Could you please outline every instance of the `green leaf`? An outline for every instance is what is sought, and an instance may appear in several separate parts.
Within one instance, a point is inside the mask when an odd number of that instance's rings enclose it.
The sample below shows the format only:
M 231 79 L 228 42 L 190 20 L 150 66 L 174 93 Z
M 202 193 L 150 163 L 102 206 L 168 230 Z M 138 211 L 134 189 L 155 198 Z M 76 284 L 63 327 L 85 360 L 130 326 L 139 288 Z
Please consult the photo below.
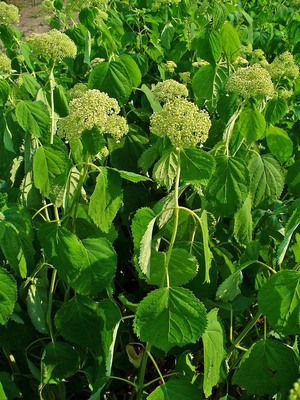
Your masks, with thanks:
M 10 87 L 8 83 L 4 80 L 0 80 L 0 107 L 3 107 L 7 101 L 10 89 Z
M 251 179 L 250 191 L 252 199 L 253 208 L 259 207 L 263 207 L 278 199 L 282 192 L 284 184 L 284 179 L 283 172 L 279 164 L 272 155 L 268 154 L 253 156 L 249 163 L 249 167 Z
M 151 179 L 145 176 L 129 171 L 120 170 L 116 170 L 120 175 L 122 179 L 124 179 L 134 183 L 144 182 L 147 181 L 151 181 Z
M 197 56 L 204 59 L 208 62 L 213 65 L 220 59 L 222 52 L 222 44 L 220 35 L 218 31 L 214 30 L 209 27 L 203 31 L 203 34 L 196 40 L 197 50 Z
M 258 304 L 261 311 L 266 317 L 272 328 L 284 333 L 285 335 L 300 334 L 300 275 L 299 271 L 283 270 L 272 276 L 260 289 L 258 295 Z
M 172 186 L 177 173 L 178 161 L 178 153 L 173 151 L 169 151 L 164 154 L 155 164 L 153 168 L 153 175 L 152 173 L 153 178 L 156 182 L 170 190 Z
M 140 247 L 141 241 L 144 235 L 149 224 L 152 220 L 153 219 L 155 219 L 155 213 L 150 208 L 144 207 L 145 208 L 140 208 L 136 213 L 133 219 L 131 228 L 133 237 L 134 249 L 135 253 L 139 254 Z
M 10 376 L 10 374 L 6 372 L 0 372 L 0 388 L 2 385 L 3 393 L 1 393 L 1 388 L 0 391 L 0 396 L 1 400 L 13 400 L 17 398 L 23 398 L 22 394 L 14 381 L 14 375 Z
M 279 392 L 285 392 L 289 390 L 298 377 L 298 364 L 295 358 L 295 355 L 292 349 L 281 342 L 269 339 L 265 340 L 262 339 L 253 344 L 249 350 L 245 353 L 233 378 L 233 383 L 241 386 L 251 393 L 258 394 L 268 394 L 273 395 Z
M 36 78 L 32 75 L 28 73 L 23 73 L 21 76 L 22 82 L 26 90 L 32 97 L 36 98 L 38 91 L 41 89 L 41 85 L 38 83 Z
M 66 95 L 65 88 L 61 85 L 57 85 L 54 90 L 53 92 L 54 100 L 54 104 L 55 112 L 61 117 L 66 117 L 69 113 L 69 108 L 68 101 Z
M 96 184 L 94 191 L 90 198 L 89 210 L 89 214 L 96 225 L 101 228 L 104 232 L 108 233 L 114 219 L 122 203 L 121 178 L 117 172 L 103 167 L 97 177 Z
M 153 233 L 154 225 L 156 221 L 156 217 L 154 217 L 149 223 L 145 232 L 142 237 L 140 242 L 139 263 L 141 270 L 146 277 L 150 277 L 150 271 L 151 265 L 150 260 L 151 256 L 152 238 Z
M 277 260 L 279 265 L 281 265 L 283 261 L 287 251 L 293 234 L 300 224 L 300 206 L 299 204 L 293 212 L 286 225 L 284 238 L 278 247 L 277 254 Z
M 71 284 L 79 275 L 86 266 L 87 261 L 86 258 L 86 251 L 82 244 L 78 239 L 77 236 L 64 227 L 60 226 L 55 223 L 42 224 L 38 232 L 38 236 L 48 260 L 57 270 L 60 278 L 66 283 Z
M 185 400 L 187 399 L 192 400 L 203 400 L 201 393 L 198 387 L 190 383 L 183 380 L 170 380 L 164 384 L 162 384 L 155 389 L 148 397 L 147 395 L 147 400 Z
M 103 135 L 102 135 L 97 127 L 93 127 L 93 128 L 88 130 L 84 130 L 81 134 L 81 139 L 83 147 L 84 152 L 86 152 L 90 155 L 97 155 L 100 151 L 106 145 L 106 141 Z
M 47 134 L 49 129 L 50 124 L 50 120 L 49 113 L 45 105 L 40 101 L 30 102 L 32 101 L 22 101 L 24 100 L 18 102 L 15 110 L 17 121 L 24 131 L 29 134 L 39 138 Z
M 211 266 L 212 259 L 212 255 L 211 251 L 209 247 L 209 232 L 207 215 L 207 211 L 203 210 L 200 218 L 201 222 L 201 226 L 202 236 L 204 255 L 205 263 L 205 276 L 204 283 L 210 283 L 210 277 L 209 273 Z
M 180 248 L 173 248 L 172 251 L 168 267 L 169 283 L 172 286 L 181 286 L 185 284 L 195 277 L 198 271 L 198 265 L 197 260 L 194 256 L 184 249 Z M 152 251 L 151 255 L 150 264 L 150 275 L 147 279 L 147 283 L 161 287 L 165 286 L 167 277 L 166 276 L 165 264 L 166 262 L 166 253 Z
M 209 182 L 207 188 L 206 199 L 208 206 L 208 208 L 213 210 L 218 214 L 229 217 L 233 215 L 242 205 L 246 199 L 248 194 L 250 183 L 249 171 L 244 161 L 238 157 L 218 156 L 216 158 L 216 169 Z
M 43 333 L 48 333 L 48 330 L 46 322 L 46 317 L 48 302 L 48 286 L 47 270 L 45 269 L 39 276 L 32 279 L 31 283 L 29 287 L 26 299 L 27 310 L 31 320 L 34 326 L 38 332 Z
M 174 37 L 175 31 L 175 29 L 171 22 L 167 22 L 163 29 L 161 33 L 161 43 L 163 47 L 167 50 L 170 50 L 171 46 L 171 43 Z
M 249 108 L 244 109 L 240 115 L 237 125 L 237 128 L 244 137 L 247 144 L 250 144 L 255 141 L 263 138 L 265 134 L 266 122 L 263 115 L 255 109 L 249 107 Z
M 149 293 L 140 303 L 137 310 L 134 321 L 134 329 L 139 338 L 143 341 L 149 342 L 166 352 L 175 346 L 183 346 L 190 343 L 195 343 L 203 334 L 205 330 L 207 321 L 205 309 L 202 303 L 187 289 L 174 287 L 168 288 L 160 288 Z
M 227 68 L 218 66 L 214 67 L 210 65 L 205 65 L 198 70 L 195 75 L 192 82 L 192 87 L 194 92 L 196 96 L 200 101 L 207 100 L 212 107 L 216 107 L 217 102 L 227 78 L 228 73 Z
M 124 65 L 121 61 L 112 61 L 110 62 L 104 62 L 97 64 L 90 74 L 88 84 L 91 89 L 97 89 L 103 92 L 105 92 L 111 97 L 116 98 L 121 105 L 124 105 L 128 100 L 132 91 L 132 86 L 131 79 Z
M 33 169 L 34 183 L 36 187 L 40 190 L 41 194 L 47 197 L 49 196 L 51 187 L 56 177 L 60 175 L 65 173 L 68 168 L 69 161 L 66 147 L 61 145 L 55 144 L 50 145 L 45 145 L 38 148 L 35 153 L 33 159 Z
M 288 110 L 288 106 L 287 102 L 284 98 L 278 97 L 273 97 L 268 103 L 265 110 L 265 117 L 266 121 L 270 124 L 275 124 L 277 123 L 284 117 Z
M 208 324 L 205 332 L 202 337 L 204 349 L 204 378 L 203 389 L 205 397 L 209 397 L 212 393 L 212 388 L 219 382 L 220 378 L 221 369 L 221 365 L 226 356 L 226 352 L 224 348 L 224 335 L 223 328 L 219 320 L 218 315 L 218 309 L 212 309 L 207 315 L 208 320 Z
M 209 154 L 200 149 L 196 148 L 186 148 L 181 151 L 180 155 L 181 167 L 181 176 L 182 180 L 186 182 L 202 184 L 206 184 L 215 170 L 215 161 L 213 157 Z
M 46 344 L 42 357 L 42 371 L 43 383 L 46 384 L 57 383 L 65 379 L 70 377 L 76 373 L 79 369 L 79 355 L 75 349 L 70 344 L 64 343 L 51 343 Z
M 223 25 L 221 29 L 220 33 L 222 44 L 223 51 L 226 58 L 229 62 L 233 62 L 240 54 L 241 43 L 240 42 L 239 36 L 236 29 L 233 27 L 229 21 L 226 21 Z
M 289 190 L 294 196 L 299 197 L 300 197 L 300 176 L 299 172 L 300 168 L 300 160 L 295 161 L 289 168 L 287 174 L 286 180 Z
M 252 203 L 250 194 L 248 195 L 244 203 L 240 209 L 235 213 L 234 218 L 234 236 L 238 243 L 243 244 L 247 244 L 251 242 L 252 238 L 253 228 L 251 208 Z
M 11 275 L 2 268 L 0 270 L 0 325 L 6 325 L 12 314 L 14 310 L 15 304 L 17 300 L 17 285 L 15 280 L 12 275 Z
M 216 300 L 221 300 L 225 302 L 233 301 L 241 292 L 240 285 L 241 285 L 243 280 L 243 276 L 241 271 L 240 269 L 233 273 L 222 282 L 218 288 L 216 295 Z
M 101 342 L 101 332 L 103 328 L 103 323 L 102 319 L 98 314 L 98 305 L 90 299 L 83 296 L 77 295 L 70 300 L 64 303 L 55 315 L 55 324 L 59 332 L 63 338 L 73 343 L 81 345 L 89 348 L 97 353 L 101 351 L 102 347 Z
M 89 238 L 82 240 L 83 247 L 85 248 L 86 252 L 84 265 L 76 279 L 71 282 L 71 286 L 80 294 L 94 296 L 98 294 L 105 289 L 111 287 L 116 270 L 117 258 L 113 247 L 107 239 L 98 237 L 100 238 Z
M 272 154 L 282 163 L 289 160 L 292 155 L 293 151 L 293 144 L 292 140 L 288 136 L 287 132 L 280 128 L 269 125 L 266 130 L 266 134 L 267 144 Z
M 162 108 L 162 107 L 159 102 L 156 98 L 151 90 L 144 84 L 141 87 L 141 91 L 146 95 L 147 99 L 149 102 L 153 112 L 160 112 Z
M 137 64 L 131 55 L 127 54 L 121 54 L 118 59 L 125 68 L 127 72 L 131 82 L 133 88 L 137 88 L 141 83 L 141 79 L 142 77 L 141 72 Z

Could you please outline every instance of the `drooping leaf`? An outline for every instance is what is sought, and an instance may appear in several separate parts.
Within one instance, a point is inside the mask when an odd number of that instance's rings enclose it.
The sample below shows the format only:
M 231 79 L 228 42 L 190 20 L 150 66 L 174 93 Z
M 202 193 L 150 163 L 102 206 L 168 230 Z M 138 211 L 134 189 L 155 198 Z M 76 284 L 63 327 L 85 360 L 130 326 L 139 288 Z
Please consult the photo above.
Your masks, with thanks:
M 57 312 L 55 315 L 55 324 L 62 337 L 73 343 L 88 347 L 97 353 L 100 353 L 102 347 L 101 342 L 101 333 L 103 326 L 102 318 L 98 314 L 98 308 L 97 304 L 87 297 L 77 295 L 70 300 L 64 303 L 62 307 Z
M 243 280 L 243 276 L 241 271 L 237 269 L 237 271 L 227 277 L 221 284 L 218 288 L 216 295 L 217 300 L 221 300 L 225 302 L 232 301 L 238 296 L 241 292 L 240 286 Z
M 134 247 L 135 253 L 139 254 L 140 247 L 141 241 L 145 233 L 149 223 L 151 222 L 154 217 L 155 219 L 155 213 L 150 208 L 144 207 L 145 208 L 140 208 L 136 213 L 133 219 L 131 228 L 133 237 Z
M 279 392 L 285 392 L 289 390 L 292 385 L 298 378 L 298 367 L 295 355 L 292 349 L 281 342 L 270 339 L 266 340 L 262 339 L 253 344 L 249 350 L 244 355 L 237 370 L 236 371 L 233 378 L 233 383 L 241 386 L 251 393 L 258 394 L 268 394 L 272 395 Z
M 8 83 L 4 80 L 1 80 L 0 83 L 0 105 L 2 108 L 5 104 L 8 98 L 9 93 L 10 89 L 10 87 Z
M 145 232 L 140 242 L 139 263 L 141 270 L 147 278 L 150 274 L 150 269 L 151 265 L 150 262 L 152 247 L 152 237 L 153 233 L 154 225 L 156 221 L 156 217 L 154 217 L 149 223 Z
M 166 187 L 169 191 L 172 186 L 177 173 L 178 159 L 178 155 L 175 151 L 171 151 L 166 153 L 155 163 L 153 170 L 153 179 L 161 185 Z
M 272 154 L 282 163 L 289 160 L 292 155 L 293 151 L 293 144 L 292 140 L 288 136 L 287 132 L 280 128 L 271 125 L 266 128 L 266 134 L 267 144 Z
M 237 31 L 229 21 L 226 21 L 223 25 L 220 31 L 220 33 L 222 44 L 223 51 L 226 58 L 226 59 L 230 62 L 234 61 L 240 54 L 241 43 L 240 42 L 239 36 Z
M 187 289 L 176 287 L 160 288 L 149 293 L 140 303 L 137 310 L 134 321 L 134 329 L 139 338 L 143 341 L 151 343 L 166 352 L 175 346 L 183 346 L 190 343 L 195 343 L 203 334 L 205 330 L 207 321 L 205 309 L 202 303 Z
M 278 247 L 277 254 L 277 260 L 279 265 L 281 265 L 285 257 L 289 245 L 293 235 L 295 231 L 298 227 L 300 224 L 300 206 L 298 205 L 287 222 L 285 229 L 285 233 L 284 238 Z
M 240 115 L 237 126 L 237 128 L 244 137 L 247 144 L 250 144 L 255 141 L 263 138 L 265 134 L 266 122 L 263 115 L 257 110 L 249 107 L 244 109 Z
M 202 184 L 206 184 L 215 170 L 215 162 L 213 157 L 207 153 L 200 149 L 196 148 L 186 148 L 181 151 L 180 155 L 181 167 L 181 177 L 183 181 L 188 182 Z
M 102 290 L 111 286 L 115 274 L 117 261 L 116 254 L 110 242 L 104 238 L 88 238 L 81 241 L 86 252 L 84 265 L 76 279 L 72 281 L 71 286 L 80 294 L 93 296 L 100 293 Z
M 223 216 L 231 216 L 240 208 L 246 199 L 249 191 L 250 182 L 249 171 L 244 161 L 238 157 L 216 156 L 216 169 L 207 186 L 206 199 L 210 209 Z
M 17 285 L 15 280 L 11 274 L 10 274 L 2 268 L 0 268 L 0 325 L 6 325 L 12 314 L 14 310 L 15 304 L 17 300 Z
M 251 179 L 250 191 L 252 199 L 252 203 L 255 208 L 259 206 L 262 207 L 278 199 L 281 194 L 284 185 L 284 181 L 283 172 L 279 164 L 272 155 L 268 154 L 254 156 L 249 163 L 249 167 Z
M 261 288 L 258 295 L 258 302 L 260 310 L 267 318 L 273 329 L 281 331 L 287 335 L 300 334 L 300 275 L 299 271 L 283 270 L 272 276 Z
M 173 248 L 171 254 L 168 268 L 169 282 L 171 286 L 181 286 L 185 284 L 197 275 L 198 268 L 197 258 L 184 249 L 180 248 Z M 166 253 L 154 251 L 151 253 L 150 266 L 150 275 L 147 279 L 147 283 L 161 287 L 166 285 L 166 279 L 167 281 L 165 265 L 166 261 Z
M 270 124 L 275 124 L 279 122 L 285 115 L 287 113 L 288 109 L 287 101 L 283 98 L 279 97 L 273 97 L 268 103 L 266 107 L 265 113 L 265 117 L 266 121 Z
M 223 328 L 219 320 L 218 315 L 218 309 L 212 309 L 207 315 L 208 320 L 208 324 L 205 332 L 202 337 L 204 349 L 204 379 L 203 388 L 205 396 L 208 397 L 212 394 L 212 388 L 219 382 L 220 378 L 221 369 L 221 365 L 226 356 L 226 352 L 224 348 L 224 335 Z
M 183 380 L 171 380 L 159 386 L 148 396 L 147 395 L 147 400 L 187 400 L 185 399 L 194 400 L 203 400 L 201 392 L 197 386 Z
M 122 203 L 121 180 L 120 175 L 115 171 L 102 167 L 97 177 L 96 184 L 94 191 L 90 198 L 89 210 L 89 214 L 97 226 L 101 228 L 104 232 L 108 232 L 117 213 Z
M 49 127 L 50 123 L 50 119 L 48 111 L 45 105 L 41 101 L 37 101 L 33 102 L 25 100 L 20 100 L 16 106 L 16 113 L 17 121 L 22 128 L 23 128 L 25 132 L 39 138 L 47 134 Z
M 171 43 L 174 37 L 175 32 L 175 28 L 174 27 L 170 21 L 168 21 L 164 27 L 161 33 L 161 43 L 163 47 L 167 50 L 170 50 L 171 46 Z
M 60 382 L 65 379 L 70 377 L 76 373 L 79 369 L 79 355 L 73 346 L 67 343 L 57 343 L 50 342 L 45 346 L 44 351 L 42 357 L 42 371 L 43 383 L 46 384 L 52 383 L 53 384 Z
M 286 179 L 289 190 L 294 196 L 300 197 L 300 176 L 299 172 L 300 168 L 300 160 L 297 160 L 296 162 L 289 167 Z
M 251 198 L 249 194 L 244 203 L 240 209 L 235 213 L 234 218 L 234 236 L 237 241 L 241 244 L 247 244 L 251 242 L 252 238 L 253 228 L 251 208 Z
M 29 287 L 26 299 L 27 310 L 31 320 L 34 326 L 39 332 L 44 334 L 48 332 L 46 321 L 46 316 L 48 301 L 48 287 L 47 270 L 46 270 L 38 276 L 34 278 L 31 283 Z

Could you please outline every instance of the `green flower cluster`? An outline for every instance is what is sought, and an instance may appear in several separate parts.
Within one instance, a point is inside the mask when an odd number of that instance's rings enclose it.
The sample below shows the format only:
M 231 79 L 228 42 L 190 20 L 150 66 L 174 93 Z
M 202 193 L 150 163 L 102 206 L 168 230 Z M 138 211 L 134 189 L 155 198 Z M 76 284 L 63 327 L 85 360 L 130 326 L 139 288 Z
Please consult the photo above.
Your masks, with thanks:
M 238 68 L 236 72 L 231 75 L 227 83 L 226 88 L 227 91 L 236 93 L 245 99 L 247 99 L 252 96 L 256 96 L 257 95 L 265 97 L 272 97 L 274 94 L 274 86 L 272 82 L 271 77 L 268 71 L 258 64 L 253 65 L 248 67 L 244 67 Z
M 84 93 L 88 91 L 88 90 L 87 86 L 83 83 L 76 83 L 68 92 L 68 98 L 70 101 L 76 98 L 81 97 Z
M 19 21 L 19 10 L 16 6 L 8 4 L 7 4 L 4 2 L 0 1 L 0 24 L 3 24 L 8 25 L 8 24 L 16 22 L 17 24 Z
M 162 103 L 165 103 L 169 101 L 173 101 L 176 98 L 180 98 L 184 97 L 184 98 L 188 96 L 188 91 L 185 85 L 178 82 L 172 79 L 168 79 L 164 81 L 156 84 L 152 91 L 157 100 Z
M 280 55 L 275 58 L 274 60 L 267 68 L 270 74 L 273 79 L 287 78 L 293 80 L 297 78 L 299 74 L 299 69 L 294 60 L 293 55 L 289 52 L 287 51 Z
M 128 132 L 128 126 L 125 118 L 117 115 L 120 111 L 120 108 L 116 99 L 110 98 L 107 94 L 95 89 L 84 92 L 82 96 L 73 99 L 69 105 L 70 112 L 68 116 L 58 121 L 58 132 L 61 136 L 65 136 L 70 141 L 74 141 L 80 139 L 81 133 L 85 130 L 90 130 L 95 127 L 99 130 L 101 134 L 111 134 L 115 139 L 117 141 Z
M 0 53 L 0 74 L 2 73 L 6 73 L 10 71 L 11 69 L 11 61 L 4 53 Z
M 67 7 L 68 7 L 76 11 L 78 11 L 82 9 L 84 7 L 95 7 L 103 11 L 107 10 L 108 0 L 68 0 L 67 3 Z
M 292 389 L 290 390 L 289 399 L 287 400 L 300 400 L 300 377 L 294 384 Z
M 150 128 L 153 133 L 158 136 L 163 137 L 167 136 L 175 148 L 180 148 L 193 146 L 204 143 L 207 139 L 209 130 L 211 126 L 210 118 L 207 112 L 199 109 L 196 105 L 183 98 L 175 98 L 174 100 L 166 103 L 160 112 L 152 114 L 150 122 Z
M 46 60 L 47 62 L 51 61 L 56 62 L 60 62 L 63 58 L 68 57 L 74 58 L 76 56 L 77 50 L 76 46 L 72 40 L 65 34 L 55 29 L 48 32 L 40 34 L 32 34 L 27 40 L 31 48 L 31 53 L 34 58 Z

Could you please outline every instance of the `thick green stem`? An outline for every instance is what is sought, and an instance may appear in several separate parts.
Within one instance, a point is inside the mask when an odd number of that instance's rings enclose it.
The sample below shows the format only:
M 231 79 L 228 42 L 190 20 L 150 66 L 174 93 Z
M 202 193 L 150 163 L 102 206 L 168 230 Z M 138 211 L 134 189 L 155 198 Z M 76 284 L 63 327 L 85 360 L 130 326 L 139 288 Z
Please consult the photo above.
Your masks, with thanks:
M 262 312 L 258 311 L 257 312 L 254 316 L 248 323 L 242 331 L 238 336 L 232 343 L 231 347 L 228 349 L 228 353 L 231 353 L 235 348 L 239 346 L 239 344 L 252 328 L 256 325 L 257 321 L 260 317 Z
M 53 269 L 50 285 L 49 292 L 48 304 L 46 316 L 46 320 L 49 330 L 49 332 L 52 342 L 54 342 L 54 337 L 52 323 L 52 315 L 51 317 L 52 312 L 53 294 L 54 294 L 56 279 L 57 274 L 57 270 L 55 269 Z
M 173 230 L 168 250 L 166 254 L 165 268 L 166 280 L 166 286 L 170 288 L 169 273 L 169 265 L 171 257 L 177 234 L 178 227 L 179 221 L 179 201 L 178 203 L 179 195 L 180 173 L 181 172 L 180 163 L 180 153 L 178 150 L 178 162 L 177 167 L 175 184 L 174 193 L 174 223 Z
M 149 343 L 147 343 L 145 348 L 142 360 L 140 367 L 139 375 L 138 380 L 138 389 L 137 393 L 136 400 L 141 400 L 143 397 L 144 384 L 146 368 L 149 354 L 151 349 L 151 344 Z
M 49 77 L 50 91 L 50 106 L 51 108 L 50 113 L 51 127 L 50 144 L 53 144 L 54 138 L 54 137 L 56 130 L 54 102 L 54 91 L 56 84 L 55 82 L 53 70 L 54 70 L 54 65 L 53 65 L 50 71 Z

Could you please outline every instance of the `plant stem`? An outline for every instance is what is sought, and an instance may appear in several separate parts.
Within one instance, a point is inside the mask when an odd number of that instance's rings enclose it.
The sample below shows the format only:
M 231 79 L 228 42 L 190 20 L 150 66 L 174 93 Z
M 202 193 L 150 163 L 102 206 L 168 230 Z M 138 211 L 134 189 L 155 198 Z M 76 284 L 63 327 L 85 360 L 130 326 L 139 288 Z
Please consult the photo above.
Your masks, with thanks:
M 136 399 L 137 400 L 142 400 L 143 394 L 144 384 L 146 368 L 149 354 L 150 354 L 151 346 L 150 342 L 149 344 L 148 342 L 145 347 L 145 348 L 141 364 L 139 373 L 138 384 L 137 386 L 138 388 Z
M 52 342 L 54 342 L 54 338 L 52 324 L 52 316 L 51 318 L 52 309 L 53 297 L 55 286 L 56 281 L 57 271 L 56 269 L 53 269 L 50 285 L 49 291 L 48 308 L 47 306 L 46 320 L 49 330 L 49 332 Z
M 258 311 L 257 312 L 254 316 L 248 323 L 242 331 L 234 341 L 232 341 L 232 345 L 231 346 L 228 350 L 228 353 L 231 353 L 239 344 L 252 328 L 254 327 L 261 315 L 261 313 L 262 312 Z
M 179 201 L 178 203 L 179 195 L 180 171 L 181 171 L 180 164 L 180 151 L 178 151 L 178 162 L 177 167 L 175 184 L 174 193 L 174 223 L 172 235 L 167 253 L 166 254 L 165 268 L 166 278 L 166 285 L 169 289 L 170 286 L 169 275 L 169 264 L 177 234 L 178 227 L 179 221 Z
M 56 131 L 55 120 L 54 100 L 54 91 L 56 84 L 55 82 L 53 70 L 54 70 L 54 63 L 51 69 L 49 76 L 50 92 L 50 96 L 51 108 L 50 112 L 51 128 L 50 144 L 53 144 L 55 132 Z

